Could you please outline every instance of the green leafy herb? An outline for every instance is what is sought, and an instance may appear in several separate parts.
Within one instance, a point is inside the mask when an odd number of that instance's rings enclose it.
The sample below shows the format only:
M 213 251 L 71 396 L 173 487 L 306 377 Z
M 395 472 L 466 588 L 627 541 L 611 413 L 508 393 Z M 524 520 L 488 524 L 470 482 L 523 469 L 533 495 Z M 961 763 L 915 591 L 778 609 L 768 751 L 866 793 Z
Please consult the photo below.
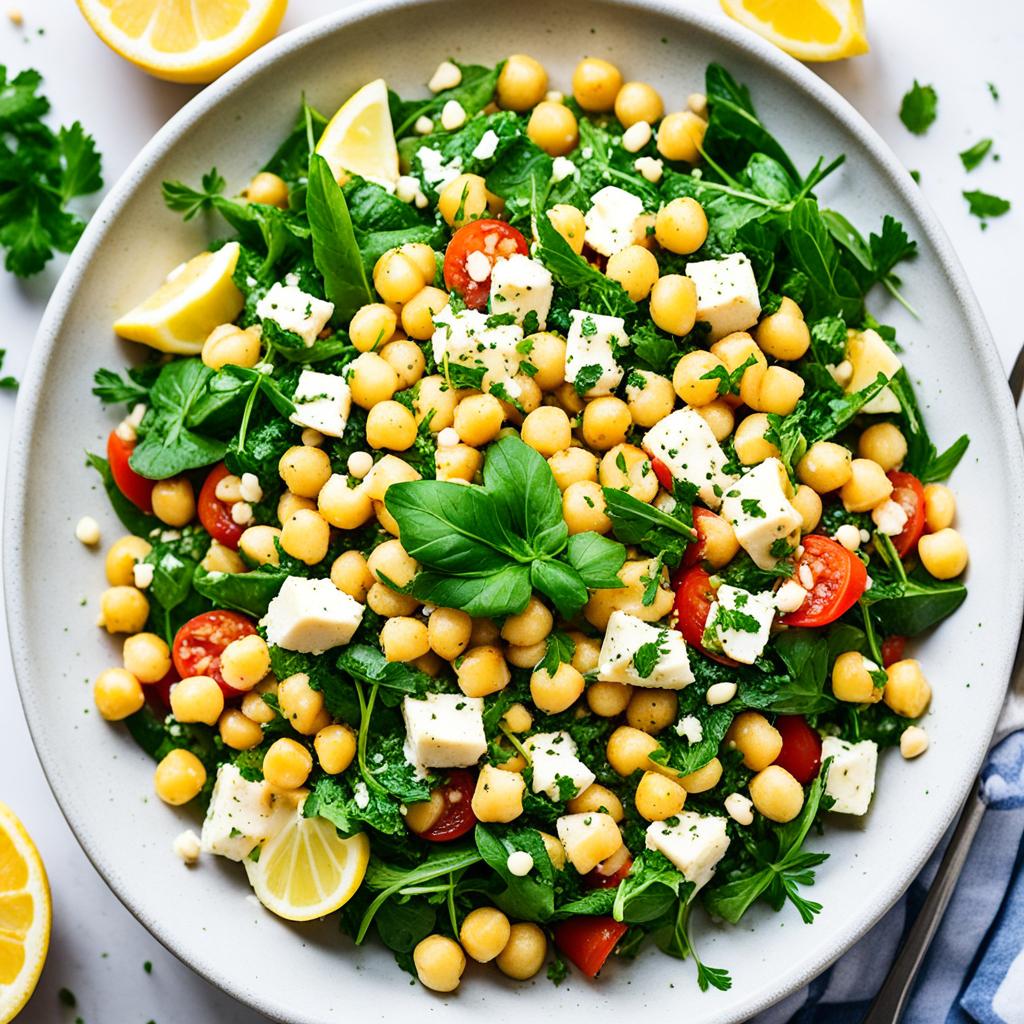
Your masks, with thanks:
M 936 118 L 937 112 L 938 97 L 934 88 L 930 85 L 922 85 L 915 79 L 911 88 L 903 97 L 899 113 L 900 119 L 908 130 L 914 134 L 919 135 L 924 134 Z
M 640 546 L 652 554 L 658 555 L 666 563 L 674 566 L 679 564 L 687 546 L 697 538 L 691 523 L 683 519 L 682 515 L 689 517 L 691 507 L 680 502 L 672 514 L 635 498 L 626 491 L 604 486 L 603 491 L 606 504 L 606 513 L 612 521 L 614 535 L 625 544 Z
M 552 677 L 561 663 L 570 663 L 575 655 L 576 643 L 569 635 L 559 630 L 554 630 L 547 636 L 545 657 L 539 665 Z
M 603 375 L 604 371 L 603 367 L 599 364 L 588 364 L 578 369 L 572 385 L 579 396 L 583 396 L 593 388 Z
M 1007 213 L 1011 208 L 1010 200 L 979 190 L 962 192 L 968 203 L 970 213 L 983 221 L 988 218 L 1001 216 Z
M 701 376 L 701 380 L 718 380 L 717 393 L 722 396 L 729 395 L 739 395 L 740 385 L 744 374 L 749 367 L 756 364 L 757 360 L 754 355 L 750 355 L 741 365 L 731 372 L 723 365 L 716 366 Z
M 958 154 L 966 171 L 970 171 L 977 167 L 984 159 L 991 149 L 994 141 L 990 138 L 983 138 L 973 145 Z
M 17 390 L 19 386 L 18 381 L 13 376 L 5 375 L 0 378 L 0 390 Z M 6 356 L 6 350 L 0 348 L 0 368 L 2 368 L 4 360 Z

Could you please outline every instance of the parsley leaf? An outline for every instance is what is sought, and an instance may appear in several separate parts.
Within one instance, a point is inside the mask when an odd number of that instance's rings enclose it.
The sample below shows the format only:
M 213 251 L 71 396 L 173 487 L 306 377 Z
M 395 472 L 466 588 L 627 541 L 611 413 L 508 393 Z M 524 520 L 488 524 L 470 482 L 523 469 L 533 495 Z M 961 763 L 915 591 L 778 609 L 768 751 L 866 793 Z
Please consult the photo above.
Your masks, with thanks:
M 579 369 L 573 382 L 573 386 L 579 396 L 583 396 L 594 387 L 603 374 L 604 370 L 600 364 L 587 364 Z
M 741 382 L 746 369 L 755 364 L 757 360 L 755 355 L 751 355 L 731 373 L 725 365 L 716 366 L 701 376 L 701 380 L 718 380 L 717 391 L 719 396 L 734 395 L 739 395 Z
M 977 167 L 984 159 L 989 152 L 993 144 L 992 138 L 984 138 L 958 154 L 966 171 L 970 171 Z
M 1011 202 L 1004 198 L 979 190 L 963 191 L 962 195 L 967 200 L 969 207 L 969 212 L 983 221 L 991 217 L 1002 216 L 1010 210 Z
M 548 636 L 546 642 L 546 652 L 540 666 L 547 671 L 550 676 L 554 676 L 560 664 L 571 662 L 575 653 L 576 643 L 569 635 L 559 630 L 554 630 Z
M 915 79 L 912 87 L 903 97 L 899 113 L 900 119 L 908 130 L 914 134 L 920 135 L 924 134 L 936 118 L 938 98 L 936 91 L 931 85 L 922 85 Z
M 18 390 L 19 383 L 13 376 L 7 375 L 0 377 L 0 390 Z M 0 348 L 0 367 L 2 369 L 3 361 L 6 355 L 6 350 Z
M 657 640 L 646 642 L 639 647 L 634 654 L 632 660 L 633 667 L 640 677 L 647 678 L 652 674 L 662 654 L 661 645 L 664 634 L 662 632 Z

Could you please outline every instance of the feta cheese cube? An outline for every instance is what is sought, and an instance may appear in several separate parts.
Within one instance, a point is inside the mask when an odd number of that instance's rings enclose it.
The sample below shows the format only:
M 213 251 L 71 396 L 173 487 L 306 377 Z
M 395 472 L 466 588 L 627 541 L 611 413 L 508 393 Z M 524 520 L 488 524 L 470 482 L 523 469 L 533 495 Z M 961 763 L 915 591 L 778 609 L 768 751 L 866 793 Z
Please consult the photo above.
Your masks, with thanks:
M 351 394 L 349 386 L 342 376 L 305 369 L 301 373 L 293 399 L 296 409 L 289 421 L 303 428 L 315 429 L 327 436 L 342 438 L 351 408 Z
M 605 859 L 618 851 L 622 846 L 623 840 L 617 824 L 610 814 L 602 812 L 585 812 L 566 815 L 558 818 L 556 824 L 557 835 L 565 850 L 568 859 L 579 874 L 587 874 Z
M 267 841 L 279 832 L 295 813 L 294 803 L 265 781 L 253 782 L 245 780 L 236 766 L 224 763 L 218 769 L 209 807 L 202 828 L 200 845 L 203 851 L 239 861 L 249 855 L 255 847 Z
M 518 372 L 522 355 L 518 348 L 523 339 L 523 328 L 517 325 L 487 326 L 488 315 L 477 310 L 465 309 L 455 312 L 448 305 L 435 315 L 435 328 L 431 340 L 434 358 L 443 375 L 445 362 L 483 370 L 490 384 L 509 382 Z
M 609 618 L 599 657 L 598 678 L 605 681 L 625 683 L 644 688 L 683 689 L 695 680 L 690 668 L 686 645 L 681 633 L 676 630 L 651 625 L 624 611 L 616 610 Z M 646 655 L 654 655 L 653 662 L 649 656 L 638 668 L 635 658 L 638 652 L 646 646 Z
M 693 715 L 684 715 L 674 727 L 676 734 L 687 739 L 688 743 L 692 745 L 703 741 L 703 726 L 699 718 Z
M 422 699 L 404 697 L 402 710 L 407 735 L 406 752 L 411 762 L 422 767 L 452 768 L 473 766 L 486 751 L 487 745 L 482 719 L 484 699 L 467 697 L 462 694 L 429 693 Z
M 737 479 L 724 470 L 728 460 L 708 424 L 698 412 L 690 407 L 670 413 L 645 433 L 642 445 L 649 454 L 661 460 L 675 478 L 689 483 L 697 488 L 701 500 L 713 510 L 721 505 L 722 495 Z
M 506 258 L 498 259 L 491 270 L 490 307 L 492 314 L 512 313 L 518 323 L 522 324 L 528 313 L 533 312 L 537 315 L 537 330 L 544 330 L 553 295 L 552 275 L 549 270 L 540 263 L 524 255 L 517 253 Z
M 722 503 L 722 514 L 732 524 L 738 541 L 760 568 L 769 569 L 774 567 L 785 552 L 773 554 L 772 550 L 778 541 L 786 542 L 802 524 L 802 517 L 788 499 L 785 489 L 788 479 L 779 459 L 773 457 L 767 459 L 744 474 L 734 485 L 725 491 Z M 780 544 L 776 552 L 786 545 Z
M 717 864 L 725 854 L 730 844 L 725 817 L 703 815 L 693 812 L 684 812 L 677 816 L 676 824 L 668 824 L 672 820 L 651 822 L 646 831 L 646 848 L 660 852 L 699 890 L 712 879 Z
M 743 253 L 735 253 L 718 260 L 691 262 L 686 266 L 686 275 L 693 280 L 697 290 L 697 321 L 709 323 L 711 341 L 717 340 L 731 333 L 744 330 L 756 324 L 761 310 L 757 283 L 749 260 Z
M 611 394 L 621 381 L 624 373 L 616 358 L 616 347 L 626 347 L 629 343 L 623 318 L 593 313 L 581 310 L 571 310 L 570 315 L 571 322 L 566 342 L 565 378 L 568 383 L 575 383 L 583 368 L 588 368 L 585 378 L 595 380 L 585 393 L 587 399 Z M 601 373 L 593 378 L 591 367 L 597 367 Z
M 856 743 L 850 743 L 834 736 L 826 736 L 823 740 L 821 757 L 823 762 L 828 758 L 833 758 L 829 768 L 825 791 L 835 802 L 831 810 L 838 813 L 862 815 L 867 812 L 874 790 L 878 756 L 878 749 L 875 742 L 867 740 Z
M 733 660 L 743 664 L 754 664 L 767 643 L 776 608 L 773 592 L 754 594 L 723 583 L 716 592 L 716 599 L 709 610 L 704 636 L 706 645 L 719 650 Z
M 328 579 L 310 579 L 289 575 L 272 601 L 260 623 L 266 630 L 268 642 L 284 649 L 305 653 L 320 654 L 327 650 L 348 643 L 361 621 L 365 607 L 349 595 L 341 591 Z
M 534 793 L 544 793 L 554 801 L 562 802 L 577 795 L 593 783 L 596 776 L 577 756 L 577 747 L 570 734 L 564 731 L 535 734 L 524 741 L 524 748 L 529 756 L 533 772 L 532 789 Z M 561 793 L 558 781 L 560 777 L 571 780 L 574 791 L 567 795 Z
M 574 162 L 568 158 L 563 156 L 559 156 L 554 158 L 552 166 L 552 180 L 556 183 L 561 181 L 575 174 L 577 169 Z
M 859 332 L 850 332 L 847 343 L 846 358 L 852 368 L 852 375 L 846 387 L 847 394 L 864 389 L 875 381 L 880 372 L 889 380 L 903 367 L 898 357 L 874 329 Z M 890 388 L 886 387 L 862 407 L 862 412 L 868 414 L 880 414 L 897 413 L 901 410 L 899 401 Z
M 299 335 L 306 347 L 312 347 L 318 336 L 334 313 L 334 303 L 319 299 L 303 291 L 294 284 L 283 284 L 279 282 L 274 284 L 256 306 L 256 315 L 262 320 L 272 320 L 281 328 Z
M 616 186 L 605 186 L 591 197 L 592 205 L 585 215 L 585 241 L 595 251 L 609 257 L 614 255 L 636 242 L 636 222 L 644 211 L 643 201 L 635 195 Z

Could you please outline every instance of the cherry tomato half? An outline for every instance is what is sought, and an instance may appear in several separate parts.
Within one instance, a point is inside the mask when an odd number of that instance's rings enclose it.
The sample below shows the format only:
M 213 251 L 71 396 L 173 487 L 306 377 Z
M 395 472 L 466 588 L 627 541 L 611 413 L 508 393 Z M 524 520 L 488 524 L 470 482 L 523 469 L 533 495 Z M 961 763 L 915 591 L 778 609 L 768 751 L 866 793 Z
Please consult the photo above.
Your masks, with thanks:
M 475 775 L 469 771 L 460 769 L 449 772 L 448 783 L 439 788 L 445 805 L 439 817 L 430 828 L 418 834 L 420 838 L 435 842 L 450 842 L 462 837 L 475 826 L 477 820 L 471 806 L 476 784 Z
M 215 466 L 205 479 L 198 498 L 198 516 L 203 526 L 212 537 L 220 543 L 236 551 L 239 540 L 245 528 L 234 521 L 231 514 L 231 506 L 216 496 L 216 487 L 221 480 L 230 474 L 223 462 Z
M 172 646 L 172 658 L 175 669 L 182 678 L 200 675 L 210 676 L 217 682 L 226 697 L 238 696 L 241 691 L 236 690 L 224 681 L 220 670 L 220 656 L 226 646 L 233 641 L 256 632 L 255 626 L 246 616 L 228 610 L 213 610 L 196 616 L 182 625 L 175 636 Z
M 798 562 L 796 579 L 800 578 L 801 569 L 805 566 L 810 571 L 814 584 L 802 606 L 796 611 L 785 616 L 782 621 L 791 626 L 819 627 L 835 621 L 857 602 L 867 587 L 867 575 L 865 567 L 857 557 L 837 543 L 821 535 L 813 534 L 802 538 L 803 552 Z
M 621 864 L 610 874 L 604 874 L 597 868 L 592 869 L 583 879 L 583 884 L 588 888 L 613 888 L 626 878 L 630 871 L 634 860 L 627 854 Z
M 661 460 L 655 456 L 649 456 L 652 468 L 659 482 L 664 489 L 672 494 L 674 487 L 674 481 L 671 473 L 667 465 Z
M 890 537 L 894 547 L 901 560 L 914 551 L 924 530 L 925 522 L 925 506 L 923 486 L 917 477 L 909 473 L 898 471 L 892 471 L 887 474 L 894 488 L 890 498 L 900 506 L 907 515 L 907 522 L 900 534 Z
M 124 441 L 114 429 L 109 435 L 107 445 L 107 457 L 114 482 L 125 497 L 144 512 L 153 513 L 152 494 L 155 482 L 144 477 L 134 471 L 128 462 L 135 446 L 135 441 Z
M 180 680 L 179 673 L 172 667 L 163 678 L 154 683 L 144 685 L 144 694 L 156 708 L 164 714 L 171 710 L 170 693 L 172 686 Z
M 482 219 L 467 224 L 456 231 L 446 249 L 443 270 L 446 286 L 460 295 L 468 307 L 481 310 L 486 306 L 490 293 L 490 270 L 483 279 L 471 274 L 467 261 L 472 253 L 482 253 L 492 268 L 498 259 L 518 253 L 528 255 L 528 245 L 522 233 L 505 222 L 494 219 Z
M 783 745 L 780 753 L 774 763 L 785 769 L 802 784 L 806 784 L 816 777 L 821 763 L 822 741 L 818 733 L 808 725 L 803 716 L 797 715 L 777 716 L 774 726 L 782 736 Z
M 709 658 L 727 666 L 736 666 L 736 662 L 720 654 L 707 650 L 702 643 L 704 631 L 715 595 L 708 573 L 698 565 L 688 569 L 684 568 L 676 574 L 673 584 L 675 588 L 675 611 L 678 622 L 677 627 L 682 634 L 687 644 L 698 649 Z
M 686 550 L 682 562 L 683 567 L 688 567 L 698 564 L 704 557 L 704 548 L 706 537 L 705 528 L 709 521 L 720 519 L 717 515 L 709 510 L 695 505 L 693 509 L 693 522 L 697 535 L 697 540 L 689 545 Z
M 586 976 L 593 978 L 598 974 L 619 941 L 627 930 L 627 926 L 610 916 L 581 916 L 567 919 L 554 926 L 555 943 L 561 952 Z
M 882 665 L 886 668 L 895 663 L 904 659 L 906 642 L 906 637 L 898 635 L 893 635 L 884 639 L 881 646 Z

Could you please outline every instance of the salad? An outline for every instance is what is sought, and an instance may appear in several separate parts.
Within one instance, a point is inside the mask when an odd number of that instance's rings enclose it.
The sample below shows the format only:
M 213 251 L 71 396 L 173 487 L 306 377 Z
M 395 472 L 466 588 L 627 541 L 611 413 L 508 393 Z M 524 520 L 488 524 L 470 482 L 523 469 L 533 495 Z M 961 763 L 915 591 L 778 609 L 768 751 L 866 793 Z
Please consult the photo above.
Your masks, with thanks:
M 123 662 L 95 680 L 95 704 L 156 759 L 155 790 L 165 802 L 203 810 L 201 836 L 188 829 L 173 844 L 187 864 L 206 852 L 239 862 L 261 903 L 281 917 L 304 921 L 335 913 L 356 944 L 375 937 L 430 990 L 453 992 L 470 957 L 517 979 L 597 974 L 612 955 L 630 959 L 646 944 L 695 962 L 700 988 L 730 986 L 728 971 L 701 964 L 689 928 L 695 905 L 734 925 L 758 901 L 814 922 L 815 836 L 833 815 L 868 814 L 880 748 L 922 755 L 931 690 L 911 645 L 961 604 L 967 555 L 947 480 L 969 443 L 964 436 L 941 454 L 928 435 L 894 333 L 864 305 L 875 285 L 905 304 L 894 269 L 916 246 L 890 215 L 867 237 L 815 194 L 843 157 L 801 171 L 756 114 L 749 91 L 717 64 L 680 111 L 600 58 L 581 60 L 563 97 L 537 60 L 518 54 L 494 67 L 441 63 L 425 99 L 401 99 L 380 80 L 362 87 L 329 121 L 304 102 L 293 130 L 238 197 L 213 168 L 198 186 L 165 182 L 166 204 L 187 218 L 209 216 L 212 243 L 113 327 L 150 354 L 124 373 L 98 371 L 94 394 L 125 411 L 101 456 L 89 456 L 127 533 L 108 550 L 99 625 L 124 637 Z M 99 542 L 95 524 L 82 523 L 80 540 Z

